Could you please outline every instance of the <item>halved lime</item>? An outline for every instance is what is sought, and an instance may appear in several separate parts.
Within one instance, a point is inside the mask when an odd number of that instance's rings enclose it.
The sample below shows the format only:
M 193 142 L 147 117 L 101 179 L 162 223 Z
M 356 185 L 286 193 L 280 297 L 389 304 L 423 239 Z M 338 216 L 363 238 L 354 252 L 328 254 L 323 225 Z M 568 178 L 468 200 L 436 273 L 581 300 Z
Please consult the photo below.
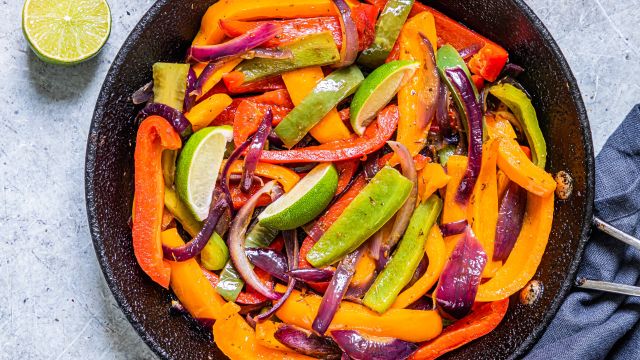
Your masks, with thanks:
M 25 36 L 36 55 L 44 61 L 50 63 L 69 65 L 80 63 L 96 55 L 106 42 L 109 36 L 111 27 L 111 16 L 109 6 L 105 0 L 26 0 L 23 8 L 22 19 L 22 26 Z
M 362 83 L 353 98 L 350 108 L 350 118 L 352 127 L 358 135 L 362 135 L 367 126 L 370 124 L 377 114 L 396 94 L 402 85 L 411 78 L 411 77 L 420 66 L 419 62 L 407 60 L 400 60 L 387 63 L 379 67 L 370 74 Z
M 337 188 L 338 180 L 338 173 L 334 166 L 330 163 L 322 163 L 314 168 L 287 193 L 271 204 L 258 216 L 260 224 L 267 227 L 280 230 L 294 229 L 309 222 L 318 216 L 326 207 L 332 199 Z
M 219 126 L 202 129 L 191 136 L 184 146 L 178 159 L 176 170 L 176 189 L 180 197 L 198 220 L 202 221 L 206 219 L 212 199 L 212 194 L 224 156 L 227 144 L 233 137 L 233 130 L 231 126 Z

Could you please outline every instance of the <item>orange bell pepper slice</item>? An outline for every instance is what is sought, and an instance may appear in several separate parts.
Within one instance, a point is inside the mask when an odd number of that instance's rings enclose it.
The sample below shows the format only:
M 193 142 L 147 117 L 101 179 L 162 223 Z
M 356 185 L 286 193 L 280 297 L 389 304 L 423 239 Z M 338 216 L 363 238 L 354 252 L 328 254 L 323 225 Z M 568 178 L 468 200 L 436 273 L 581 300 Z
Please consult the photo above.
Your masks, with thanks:
M 300 180 L 300 176 L 296 173 L 288 168 L 281 166 L 260 162 L 258 162 L 255 172 L 255 175 L 275 180 L 282 185 L 284 191 L 287 192 L 291 190 L 296 183 Z M 239 174 L 243 172 L 243 161 L 237 160 L 229 167 L 229 174 Z M 221 166 L 224 167 L 227 160 L 224 160 Z
M 439 335 L 442 330 L 442 320 L 437 311 L 428 311 L 404 309 L 391 309 L 381 315 L 360 304 L 342 301 L 330 325 L 329 330 L 347 329 L 358 330 L 368 335 L 386 337 L 391 337 L 412 342 L 420 342 L 432 339 Z M 323 297 L 309 293 L 303 294 L 299 291 L 295 290 L 280 309 L 276 312 L 276 316 L 284 322 L 310 330 Z M 283 292 L 285 287 L 277 284 L 276 291 Z
M 263 0 L 257 1 L 235 0 L 222 0 L 215 3 L 209 7 L 202 19 L 200 30 L 193 41 L 193 45 L 210 45 L 220 43 L 224 38 L 224 33 L 220 25 L 220 21 L 226 19 L 243 20 L 277 18 L 302 18 L 322 16 L 332 16 L 337 15 L 331 0 Z
M 288 347 L 283 344 L 275 338 L 275 332 L 284 324 L 268 320 L 264 320 L 266 321 L 257 322 L 255 329 L 256 339 L 259 344 L 264 347 L 276 350 L 283 351 L 290 351 Z
M 242 316 L 238 314 L 240 307 L 233 303 L 229 302 L 222 308 L 223 315 L 213 325 L 213 334 L 216 345 L 224 354 L 232 360 L 256 360 L 307 359 L 312 360 L 313 358 L 300 354 L 292 350 L 278 350 L 262 346 L 258 341 L 254 329 L 246 322 Z
M 509 299 L 505 299 L 500 301 L 490 303 L 482 304 L 475 308 L 470 314 L 444 329 L 441 335 L 435 339 L 425 344 L 410 357 L 411 360 L 432 360 L 437 358 L 491 332 L 497 327 L 504 317 L 508 309 Z
M 468 222 L 472 228 L 483 248 L 487 256 L 488 262 L 483 274 L 484 277 L 488 277 L 496 271 L 500 264 L 492 264 L 496 227 L 498 219 L 498 196 L 496 170 L 497 154 L 499 142 L 493 139 L 489 139 L 489 141 L 483 144 L 482 163 L 479 175 L 468 205 Z
M 132 234 L 134 253 L 138 263 L 142 269 L 152 280 L 165 288 L 169 288 L 171 269 L 169 263 L 164 261 L 161 243 L 161 233 L 162 217 L 164 206 L 164 181 L 161 164 L 162 151 L 166 149 L 175 150 L 181 148 L 181 140 L 179 135 L 164 118 L 157 116 L 150 116 L 143 121 L 138 129 L 134 157 L 134 166 L 135 202 L 132 216 L 133 220 Z
M 483 302 L 495 301 L 507 298 L 525 286 L 535 274 L 547 245 L 553 221 L 554 203 L 554 193 L 552 192 L 548 196 L 542 197 L 527 193 L 527 206 L 522 227 L 514 248 L 502 267 L 498 271 L 493 278 L 479 286 L 476 301 Z
M 507 117 L 508 115 L 504 112 L 498 112 L 496 113 L 487 113 L 484 118 L 485 128 L 489 137 L 490 138 L 497 139 L 501 138 L 516 139 L 517 136 Z
M 222 307 L 227 303 L 215 290 L 204 274 L 196 259 L 191 259 L 183 262 L 178 262 L 168 261 L 171 267 L 171 288 L 182 304 L 194 318 L 213 319 L 219 319 Z M 162 232 L 162 243 L 170 247 L 176 247 L 185 244 L 175 228 Z
M 425 274 L 410 287 L 399 294 L 391 308 L 405 308 L 426 294 L 435 284 L 438 280 L 447 260 L 447 254 L 445 244 L 440 229 L 436 223 L 431 229 L 425 243 L 425 250 L 428 261 L 428 266 Z
M 398 126 L 397 140 L 407 147 L 412 156 L 417 155 L 426 143 L 427 136 L 432 118 L 425 119 L 427 115 L 427 104 L 432 103 L 437 94 L 437 88 L 439 81 L 438 75 L 429 66 L 435 66 L 426 50 L 420 34 L 424 34 L 429 40 L 435 53 L 437 46 L 437 40 L 434 16 L 427 12 L 423 12 L 408 20 L 403 27 L 399 36 L 399 59 L 419 61 L 420 67 L 406 84 L 400 88 L 397 96 L 400 115 Z
M 456 201 L 456 196 L 458 188 L 466 170 L 468 160 L 467 156 L 451 155 L 447 163 L 447 173 L 451 178 L 447 185 L 445 192 L 442 216 L 442 223 L 448 223 L 463 220 L 467 218 L 467 206 Z M 447 254 L 451 254 L 455 246 L 463 235 L 464 234 L 459 234 L 446 237 L 445 242 L 447 249 Z
M 350 283 L 350 285 L 355 287 L 364 286 L 372 281 L 372 277 L 377 273 L 375 273 L 376 267 L 376 262 L 371 256 L 369 252 L 365 252 L 360 258 L 356 264 L 355 271 Z
M 444 170 L 444 169 L 440 164 L 434 163 L 427 163 L 418 175 L 418 187 L 419 201 L 424 201 L 439 189 L 446 186 L 452 178 Z
M 529 192 L 539 196 L 545 197 L 554 192 L 557 184 L 551 175 L 544 170 L 533 163 L 515 140 L 506 138 L 501 138 L 499 144 L 497 164 L 500 169 L 506 173 L 510 180 L 515 182 Z
M 469 62 L 469 68 L 473 73 L 481 76 L 489 82 L 495 81 L 502 70 L 508 59 L 508 52 L 503 48 L 497 44 L 483 36 L 478 34 L 440 12 L 416 1 L 414 4 L 409 17 L 414 16 L 424 11 L 430 12 L 435 17 L 435 24 L 439 39 L 439 44 L 449 44 L 455 47 L 458 51 L 471 46 L 482 46 L 479 52 L 474 55 Z
M 185 113 L 185 116 L 191 124 L 194 132 L 206 127 L 225 109 L 232 103 L 231 97 L 226 94 L 215 94 L 196 104 L 189 112 Z
M 313 66 L 295 70 L 282 74 L 282 78 L 294 104 L 297 105 L 312 91 L 318 82 L 324 78 L 324 74 L 321 67 L 317 66 Z M 341 119 L 336 108 L 334 108 L 317 124 L 310 130 L 310 134 L 321 143 L 347 139 L 351 136 L 351 133 Z

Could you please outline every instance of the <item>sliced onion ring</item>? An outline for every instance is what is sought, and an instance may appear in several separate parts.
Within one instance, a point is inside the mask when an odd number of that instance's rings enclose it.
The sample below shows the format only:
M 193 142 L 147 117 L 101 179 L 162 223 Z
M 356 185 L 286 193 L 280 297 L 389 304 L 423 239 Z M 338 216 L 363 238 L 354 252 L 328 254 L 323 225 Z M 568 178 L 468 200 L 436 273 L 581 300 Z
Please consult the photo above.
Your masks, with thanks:
M 322 269 L 312 268 L 304 268 L 302 269 L 297 269 L 289 271 L 288 275 L 293 277 L 300 281 L 307 282 L 327 282 L 331 280 L 336 270 L 329 268 Z
M 359 37 L 356 25 L 351 13 L 351 10 L 345 0 L 332 0 L 337 9 L 340 14 L 339 18 L 342 31 L 342 45 L 340 51 L 340 60 L 334 67 L 345 67 L 354 63 L 357 57 L 359 41 Z
M 255 273 L 245 253 L 245 234 L 255 208 L 260 197 L 264 194 L 268 194 L 277 186 L 275 181 L 271 181 L 254 194 L 238 212 L 231 225 L 229 233 L 229 244 L 230 256 L 234 266 L 245 282 L 262 295 L 269 299 L 276 300 L 282 296 L 266 286 L 258 277 Z
M 264 248 L 247 248 L 245 252 L 249 260 L 252 264 L 268 273 L 278 279 L 285 281 L 289 280 L 287 260 L 284 255 L 272 249 Z
M 309 356 L 325 359 L 340 359 L 341 355 L 341 351 L 331 338 L 316 335 L 308 331 L 302 329 L 295 326 L 286 324 L 279 327 L 274 334 L 274 336 L 278 341 L 299 353 Z
M 253 184 L 253 177 L 259 160 L 269 133 L 271 132 L 273 115 L 270 107 L 264 115 L 255 134 L 253 136 L 249 146 L 248 147 L 245 156 L 242 176 L 240 188 L 244 192 L 248 192 Z
M 418 348 L 417 344 L 393 338 L 379 338 L 371 336 L 366 336 L 354 330 L 334 330 L 330 332 L 334 339 L 342 350 L 352 359 L 357 360 L 367 360 L 371 359 L 382 360 L 402 360 L 407 358 Z
M 446 237 L 463 233 L 466 229 L 468 223 L 466 219 L 462 219 L 464 220 L 461 220 L 449 223 L 442 224 L 440 227 L 443 237 Z
M 188 61 L 205 62 L 214 61 L 225 57 L 243 54 L 248 51 L 275 37 L 281 30 L 279 26 L 273 23 L 268 22 L 260 25 L 244 34 L 223 43 L 214 45 L 199 45 L 191 46 L 188 51 Z
M 186 137 L 192 133 L 191 124 L 181 111 L 167 105 L 159 103 L 148 103 L 138 114 L 138 118 L 143 119 L 153 115 L 157 115 L 165 118 L 182 137 Z

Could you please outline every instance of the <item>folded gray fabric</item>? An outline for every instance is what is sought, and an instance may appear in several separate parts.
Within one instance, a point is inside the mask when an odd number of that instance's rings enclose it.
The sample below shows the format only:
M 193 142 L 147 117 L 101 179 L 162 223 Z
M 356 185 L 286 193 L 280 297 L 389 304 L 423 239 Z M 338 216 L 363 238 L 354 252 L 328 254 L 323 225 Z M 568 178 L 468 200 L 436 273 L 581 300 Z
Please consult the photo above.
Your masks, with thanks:
M 541 339 L 525 359 L 640 359 L 640 299 L 591 291 L 574 290 L 565 301 Z M 637 105 L 608 140 L 596 159 L 596 179 L 595 210 L 597 216 L 625 232 L 640 238 L 640 105 Z M 578 271 L 578 276 L 633 285 L 638 284 L 640 276 L 640 252 L 602 233 L 595 231 L 586 246 L 583 259 Z

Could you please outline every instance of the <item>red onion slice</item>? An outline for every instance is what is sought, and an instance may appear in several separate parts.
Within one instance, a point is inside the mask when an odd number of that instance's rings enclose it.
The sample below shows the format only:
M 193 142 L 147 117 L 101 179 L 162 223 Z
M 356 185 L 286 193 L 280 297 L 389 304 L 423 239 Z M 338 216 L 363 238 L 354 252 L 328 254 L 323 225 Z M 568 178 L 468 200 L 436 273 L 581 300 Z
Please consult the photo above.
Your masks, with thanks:
M 279 26 L 273 23 L 264 23 L 251 30 L 246 33 L 221 44 L 211 45 L 198 45 L 190 47 L 188 51 L 188 61 L 205 62 L 214 61 L 224 57 L 240 55 L 260 45 L 276 36 L 281 30 Z
M 245 253 L 245 234 L 255 208 L 260 197 L 273 191 L 276 185 L 276 181 L 271 181 L 254 194 L 238 212 L 231 225 L 229 233 L 229 245 L 230 255 L 234 266 L 245 282 L 248 285 L 267 298 L 274 300 L 278 299 L 282 296 L 275 292 L 264 284 L 255 273 Z
M 396 214 L 395 220 L 388 238 L 383 240 L 382 246 L 380 250 L 378 262 L 381 269 L 385 266 L 389 256 L 391 248 L 393 248 L 404 233 L 409 223 L 412 214 L 415 208 L 418 191 L 417 174 L 414 161 L 406 146 L 396 141 L 388 141 L 389 146 L 392 148 L 399 158 L 400 163 L 403 175 L 409 179 L 413 184 L 412 190 L 404 204 Z
M 225 60 L 221 60 L 216 62 L 209 62 L 205 67 L 198 78 L 197 78 L 192 90 L 186 94 L 190 97 L 192 96 L 197 97 L 202 95 L 204 86 L 211 76 L 227 62 Z
M 472 192 L 480 172 L 482 157 L 483 125 L 482 124 L 482 110 L 481 105 L 476 97 L 473 86 L 463 69 L 457 67 L 444 70 L 446 75 L 457 90 L 464 105 L 467 117 L 469 133 L 467 134 L 468 138 L 468 163 L 466 171 L 458 189 L 456 196 L 456 201 L 460 203 L 466 203 Z
M 487 261 L 487 256 L 478 240 L 470 227 L 467 227 L 465 234 L 459 241 L 444 268 L 439 280 L 436 292 L 436 299 L 437 303 L 446 312 L 450 315 L 458 319 L 462 318 L 469 313 L 475 300 L 482 273 Z
M 325 359 L 340 359 L 341 355 L 341 351 L 337 345 L 330 338 L 316 335 L 310 332 L 292 325 L 281 325 L 274 334 L 274 337 L 283 344 L 299 353 L 309 356 Z
M 289 268 L 294 269 L 298 267 L 298 256 L 299 250 L 296 230 L 285 230 L 283 234 L 288 261 Z M 289 276 L 287 289 L 284 294 L 267 312 L 260 314 L 254 318 L 258 321 L 261 321 L 270 318 L 285 302 L 290 296 L 294 289 L 296 283 L 296 279 Z
M 255 49 L 248 51 L 240 57 L 244 59 L 260 58 L 271 59 L 277 59 L 281 60 L 293 58 L 293 53 L 290 49 L 268 48 L 255 48 Z
M 232 164 L 237 160 L 238 160 L 251 143 L 251 139 L 248 139 L 240 145 L 230 154 L 220 175 L 220 186 L 225 195 L 226 198 L 230 205 L 230 209 L 233 209 L 233 205 L 232 198 L 229 187 L 228 182 L 229 176 L 229 172 Z
M 442 234 L 443 237 L 446 237 L 463 233 L 466 229 L 468 223 L 466 219 L 462 219 L 464 220 L 461 220 L 449 223 L 442 224 L 440 227 Z
M 418 348 L 417 344 L 392 338 L 386 338 L 366 336 L 354 330 L 335 330 L 330 333 L 338 345 L 351 359 L 358 360 L 402 360 L 408 358 Z
M 138 114 L 138 118 L 143 119 L 153 115 L 157 115 L 166 119 L 172 126 L 183 138 L 186 137 L 192 133 L 191 124 L 181 111 L 167 105 L 158 103 L 148 103 Z
M 134 105 L 137 105 L 145 103 L 149 101 L 153 98 L 153 81 L 150 81 L 137 90 L 132 94 L 131 99 Z
M 245 156 L 242 176 L 240 188 L 245 193 L 249 191 L 253 183 L 253 176 L 268 136 L 272 129 L 273 114 L 272 113 L 271 108 L 269 108 L 264 115 L 255 134 L 253 136 L 249 146 L 248 147 Z
M 252 264 L 268 273 L 276 278 L 286 282 L 289 280 L 287 260 L 284 255 L 271 249 L 265 248 L 247 248 L 245 252 L 249 260 Z
M 354 63 L 357 57 L 359 41 L 359 37 L 356 25 L 351 13 L 351 10 L 345 0 L 332 0 L 340 15 L 339 19 L 342 31 L 342 45 L 340 51 L 340 60 L 334 67 L 345 67 Z
M 482 49 L 482 45 L 478 43 L 474 43 L 474 44 L 460 50 L 459 53 L 462 59 L 466 60 L 471 57 L 477 53 Z
M 215 189 L 213 197 L 216 200 L 211 203 L 207 217 L 204 222 L 202 229 L 196 235 L 192 240 L 185 244 L 174 248 L 169 247 L 163 244 L 162 246 L 164 259 L 181 262 L 191 259 L 200 253 L 206 245 L 211 237 L 217 225 L 228 206 L 228 204 L 221 194 L 217 194 L 219 190 Z
M 510 182 L 502 198 L 499 209 L 496 230 L 494 249 L 493 260 L 502 261 L 506 260 L 510 254 L 514 246 L 520 232 L 523 223 L 526 207 L 527 198 L 526 191 L 514 182 Z
M 324 334 L 327 330 L 336 312 L 354 274 L 356 265 L 363 252 L 363 246 L 349 254 L 340 262 L 332 279 L 322 299 L 317 315 L 312 324 L 312 329 L 319 334 Z
M 311 268 L 306 268 L 302 269 L 297 269 L 289 271 L 288 275 L 293 277 L 298 280 L 305 282 L 326 282 L 330 281 L 335 273 L 335 270 L 328 268 L 323 269 Z
M 184 105 L 183 105 L 185 113 L 189 111 L 194 106 L 196 101 L 196 96 L 192 94 L 196 88 L 197 77 L 195 72 L 191 66 L 188 71 L 186 88 L 184 101 Z

